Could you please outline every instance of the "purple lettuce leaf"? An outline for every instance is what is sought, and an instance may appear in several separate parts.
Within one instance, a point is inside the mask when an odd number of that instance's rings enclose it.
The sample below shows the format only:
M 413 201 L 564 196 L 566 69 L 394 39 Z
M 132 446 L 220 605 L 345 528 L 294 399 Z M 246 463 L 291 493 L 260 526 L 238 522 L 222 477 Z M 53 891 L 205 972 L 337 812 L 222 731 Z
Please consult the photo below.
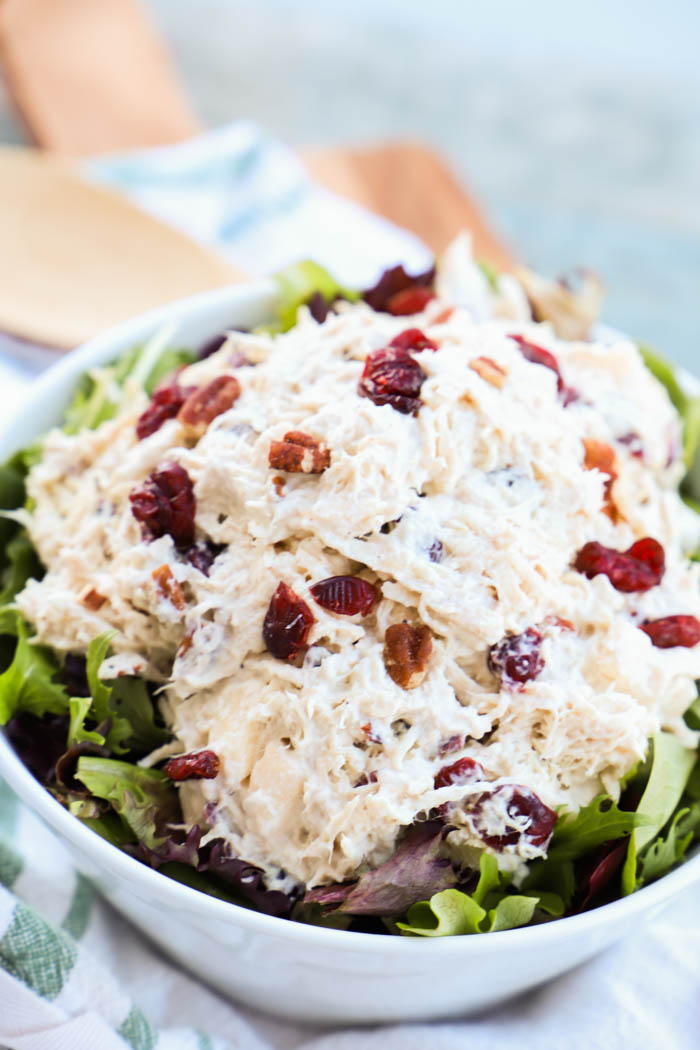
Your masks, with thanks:
M 57 763 L 66 750 L 69 720 L 68 715 L 46 716 L 41 718 L 27 712 L 20 712 L 11 718 L 6 727 L 6 734 L 17 755 L 35 777 L 44 784 L 48 784 L 54 779 Z
M 451 862 L 438 853 L 443 839 L 450 829 L 440 822 L 430 821 L 413 825 L 405 833 L 393 855 L 379 867 L 360 876 L 358 882 L 315 888 L 306 893 L 303 903 L 318 903 L 325 907 L 337 907 L 338 911 L 349 914 L 390 918 L 404 915 L 413 904 L 443 890 L 458 886 L 460 880 Z
M 187 832 L 182 829 L 176 829 L 154 848 L 150 848 L 141 841 L 137 844 L 124 846 L 124 850 L 155 869 L 169 863 L 181 863 L 197 869 L 200 861 L 199 850 L 202 834 L 201 828 L 197 825 L 193 825 Z
M 622 867 L 629 845 L 628 839 L 619 839 L 605 844 L 585 860 L 577 874 L 576 897 L 578 901 L 572 909 L 573 914 L 586 910 L 594 899 L 598 898 L 609 885 Z
M 59 788 L 64 788 L 75 795 L 87 798 L 90 794 L 89 790 L 75 778 L 78 762 L 82 756 L 94 756 L 106 758 L 110 757 L 111 752 L 104 746 L 88 740 L 77 742 L 65 751 L 65 740 L 64 743 L 64 750 L 56 762 L 54 775 Z M 98 727 L 98 731 L 106 731 L 107 722 Z
M 230 845 L 221 839 L 215 839 L 200 852 L 200 863 L 198 868 L 199 872 L 208 872 L 230 887 L 264 913 L 280 917 L 288 915 L 295 901 L 293 896 L 266 888 L 261 870 L 250 863 L 233 856 Z

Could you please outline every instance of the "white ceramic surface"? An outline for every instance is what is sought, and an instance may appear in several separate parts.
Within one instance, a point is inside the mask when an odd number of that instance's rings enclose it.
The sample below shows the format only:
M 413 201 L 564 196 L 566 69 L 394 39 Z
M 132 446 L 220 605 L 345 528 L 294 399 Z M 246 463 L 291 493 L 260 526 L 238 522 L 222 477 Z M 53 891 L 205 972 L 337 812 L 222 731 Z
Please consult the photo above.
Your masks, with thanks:
M 21 799 L 57 832 L 70 851 L 77 866 L 109 900 L 167 952 L 208 983 L 245 1003 L 286 1017 L 311 1021 L 363 1023 L 446 1017 L 479 1010 L 536 985 L 583 962 L 651 916 L 700 877 L 700 854 L 655 884 L 602 908 L 537 927 L 480 936 L 424 940 L 345 932 L 305 926 L 251 911 L 207 896 L 155 872 L 104 841 L 68 813 L 34 780 L 0 733 L 0 772 Z M 122 350 L 144 340 L 168 320 L 179 324 L 174 344 L 194 347 L 229 325 L 251 327 L 270 314 L 274 292 L 268 283 L 204 294 L 145 315 L 88 343 L 39 379 L 15 420 L 0 432 L 0 461 L 57 422 L 79 376 L 89 367 L 111 360 Z

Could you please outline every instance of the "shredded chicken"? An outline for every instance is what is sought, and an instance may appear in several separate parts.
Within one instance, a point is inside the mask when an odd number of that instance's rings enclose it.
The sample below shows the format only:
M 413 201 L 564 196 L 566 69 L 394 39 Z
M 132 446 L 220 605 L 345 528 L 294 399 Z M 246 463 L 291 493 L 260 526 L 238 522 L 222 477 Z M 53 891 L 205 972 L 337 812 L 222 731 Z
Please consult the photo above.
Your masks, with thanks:
M 72 437 L 53 429 L 27 484 L 34 508 L 26 523 L 47 572 L 42 582 L 31 581 L 17 601 L 42 642 L 64 651 L 82 650 L 100 630 L 118 631 L 102 676 L 136 672 L 164 684 L 161 704 L 183 752 L 207 747 L 221 758 L 218 778 L 182 784 L 185 817 L 228 839 L 237 855 L 264 868 L 271 886 L 288 877 L 310 886 L 347 879 L 389 857 L 400 829 L 446 802 L 460 803 L 450 818 L 461 823 L 461 843 L 477 845 L 464 800 L 483 792 L 484 782 L 434 788 L 436 772 L 465 755 L 479 761 L 489 784 L 526 784 L 547 806 L 576 808 L 604 789 L 616 795 L 620 778 L 644 755 L 648 738 L 662 726 L 693 745 L 682 719 L 700 676 L 700 648 L 657 649 L 637 625 L 646 619 L 681 613 L 700 616 L 699 569 L 684 556 L 699 540 L 698 520 L 680 501 L 679 420 L 663 388 L 649 375 L 632 343 L 564 342 L 524 313 L 524 296 L 511 281 L 494 297 L 459 243 L 448 255 L 437 283 L 438 297 L 416 318 L 375 313 L 364 304 L 343 304 L 319 326 L 304 309 L 294 330 L 278 337 L 234 333 L 216 354 L 186 369 L 179 382 L 200 388 L 221 374 L 236 375 L 241 395 L 196 438 L 175 418 L 140 442 L 134 426 L 149 400 L 133 388 L 115 420 Z M 149 540 L 132 514 L 129 496 L 166 459 L 181 464 L 195 485 L 197 539 L 223 546 L 206 577 L 178 551 L 169 535 Z M 366 356 L 415 325 L 440 347 L 413 354 L 425 374 L 416 416 L 375 404 L 356 393 Z M 592 539 L 621 551 L 644 535 L 656 538 L 665 548 L 667 568 L 661 584 L 642 594 L 620 594 L 603 575 L 590 580 L 571 567 L 577 551 Z M 264 647 L 262 626 L 273 592 L 283 581 L 307 604 L 315 619 L 299 660 L 278 660 Z M 542 634 L 542 672 L 518 688 L 499 682 L 487 665 L 489 647 L 533 626 Z M 384 657 L 386 629 L 402 621 L 430 631 L 426 673 L 410 689 L 388 673 Z M 380 599 L 368 615 L 345 616 L 324 610 L 310 595 L 313 583 L 342 574 L 359 575 L 380 588 Z M 289 472 L 281 485 L 269 452 L 292 431 L 313 436 L 328 453 L 321 473 Z M 553 370 L 524 359 L 513 332 L 552 352 L 575 399 L 565 406 Z M 614 521 L 606 511 L 611 475 L 586 467 L 587 440 L 615 448 Z M 542 852 L 523 839 L 502 853 L 514 866 Z

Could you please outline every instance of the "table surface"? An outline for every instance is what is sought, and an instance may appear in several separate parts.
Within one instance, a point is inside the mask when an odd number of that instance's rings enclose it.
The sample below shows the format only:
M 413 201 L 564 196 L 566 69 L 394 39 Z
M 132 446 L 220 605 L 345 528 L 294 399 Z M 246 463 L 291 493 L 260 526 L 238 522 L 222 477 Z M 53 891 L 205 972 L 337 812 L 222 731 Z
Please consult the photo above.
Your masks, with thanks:
M 406 136 L 424 139 L 442 151 L 474 190 L 521 258 L 545 273 L 556 274 L 583 263 L 599 271 L 609 286 L 605 320 L 660 348 L 691 369 L 700 367 L 700 69 L 694 52 L 700 33 L 700 6 L 692 0 L 676 0 L 662 10 L 653 0 L 637 0 L 633 25 L 626 6 L 590 0 L 584 13 L 552 0 L 536 0 L 534 6 L 506 0 L 496 5 L 463 4 L 460 0 L 438 0 L 430 6 L 415 0 L 331 0 L 323 6 L 304 0 L 199 0 L 146 0 L 167 38 L 201 118 L 210 126 L 249 116 L 291 143 L 356 143 Z M 22 131 L 0 94 L 0 141 L 23 141 Z

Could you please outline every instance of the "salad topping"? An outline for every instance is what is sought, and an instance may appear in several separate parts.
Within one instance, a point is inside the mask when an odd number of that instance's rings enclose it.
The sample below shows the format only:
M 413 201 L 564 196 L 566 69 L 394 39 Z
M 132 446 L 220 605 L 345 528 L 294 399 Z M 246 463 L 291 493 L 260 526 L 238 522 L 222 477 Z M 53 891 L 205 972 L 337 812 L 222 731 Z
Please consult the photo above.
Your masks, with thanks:
M 458 242 L 437 271 L 413 277 L 397 266 L 360 300 L 314 267 L 307 309 L 294 307 L 288 333 L 238 333 L 213 341 L 193 364 L 169 349 L 167 371 L 149 346 L 127 367 L 107 370 L 101 402 L 98 372 L 64 428 L 48 433 L 26 476 L 27 508 L 13 512 L 18 561 L 25 559 L 0 617 L 17 640 L 5 681 L 7 715 L 42 717 L 42 748 L 64 731 L 70 747 L 40 770 L 64 769 L 55 789 L 74 812 L 154 864 L 189 865 L 196 877 L 222 879 L 257 905 L 281 914 L 283 897 L 304 921 L 362 915 L 407 919 L 398 928 L 414 935 L 485 931 L 558 914 L 576 900 L 574 864 L 583 856 L 589 866 L 579 906 L 601 893 L 618 872 L 627 890 L 662 868 L 652 842 L 672 818 L 666 850 L 679 859 L 695 833 L 678 807 L 688 786 L 699 725 L 688 717 L 700 671 L 700 570 L 687 557 L 700 543 L 700 520 L 677 494 L 687 464 L 678 410 L 690 407 L 670 386 L 675 407 L 632 343 L 560 340 L 549 324 L 533 323 L 525 296 L 512 278 L 486 280 Z M 34 700 L 19 669 L 27 662 L 53 684 Z M 459 893 L 459 929 L 446 931 L 450 893 Z M 68 691 L 49 671 L 59 659 Z M 31 571 L 34 548 L 46 571 Z M 15 728 L 26 750 L 27 725 Z

